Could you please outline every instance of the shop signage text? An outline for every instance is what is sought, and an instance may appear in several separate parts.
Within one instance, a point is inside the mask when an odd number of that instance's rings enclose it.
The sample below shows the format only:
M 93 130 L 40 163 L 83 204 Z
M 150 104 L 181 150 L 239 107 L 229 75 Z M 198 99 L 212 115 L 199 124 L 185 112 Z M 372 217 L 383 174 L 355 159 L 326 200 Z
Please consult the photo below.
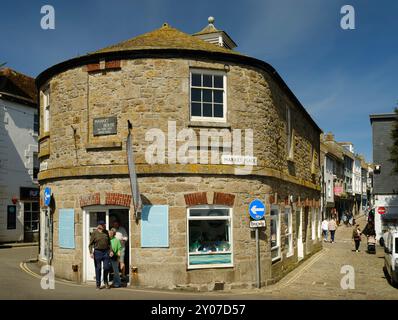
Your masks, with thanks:
M 117 118 L 115 117 L 108 117 L 106 118 L 97 118 L 93 120 L 93 132 L 94 136 L 108 135 L 117 134 Z

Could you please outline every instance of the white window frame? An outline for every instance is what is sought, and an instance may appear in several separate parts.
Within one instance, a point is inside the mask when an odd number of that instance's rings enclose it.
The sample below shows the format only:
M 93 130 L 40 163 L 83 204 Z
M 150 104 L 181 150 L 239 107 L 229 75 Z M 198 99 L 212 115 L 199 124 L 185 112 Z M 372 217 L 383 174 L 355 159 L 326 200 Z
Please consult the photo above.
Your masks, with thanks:
M 289 105 L 286 105 L 286 125 L 287 145 L 287 159 L 292 161 L 294 158 L 294 147 L 293 145 L 294 137 L 292 125 L 291 116 L 291 109 Z
M 187 223 L 186 240 L 187 246 L 186 250 L 187 256 L 187 270 L 198 269 L 223 268 L 233 267 L 234 258 L 233 237 L 233 208 L 225 206 L 213 205 L 200 205 L 187 208 Z M 231 264 L 214 264 L 190 265 L 189 257 L 193 254 L 189 252 L 189 222 L 196 220 L 229 220 L 229 225 L 228 236 L 230 240 L 230 250 L 222 253 L 231 254 Z M 198 216 L 190 217 L 190 209 L 201 209 L 205 210 L 216 209 L 225 209 L 229 210 L 229 216 Z
M 289 257 L 293 255 L 294 254 L 293 235 L 293 225 L 292 221 L 293 217 L 292 208 L 291 206 L 286 206 L 285 209 L 284 213 L 284 217 L 286 217 L 286 211 L 289 210 L 288 219 L 287 232 L 285 235 L 288 239 L 289 246 L 287 251 L 286 253 L 286 257 Z
M 48 86 L 47 88 L 42 91 L 43 97 L 43 133 L 46 133 L 50 131 L 50 122 L 51 118 L 50 111 L 50 91 Z
M 39 115 L 36 111 L 33 116 L 33 136 L 37 137 L 39 135 L 40 129 L 40 122 Z M 37 123 L 37 129 L 38 129 L 36 132 L 35 128 L 35 124 Z M 37 122 L 35 121 L 37 118 Z
M 82 251 L 83 257 L 83 273 L 82 278 L 84 283 L 88 282 L 87 275 L 87 264 L 92 263 L 92 259 L 87 259 L 87 256 L 85 250 L 88 250 L 89 244 L 89 237 L 87 233 L 89 232 L 89 224 L 90 214 L 97 212 L 105 212 L 105 220 L 106 226 L 109 226 L 109 210 L 119 209 L 128 210 L 129 230 L 129 234 L 128 236 L 129 240 L 132 239 L 131 236 L 132 233 L 131 228 L 132 227 L 131 222 L 131 216 L 132 214 L 130 209 L 126 207 L 121 206 L 103 205 L 99 205 L 97 206 L 88 206 L 82 210 L 83 220 L 82 226 L 83 244 L 83 253 Z M 128 240 L 129 246 L 130 247 L 126 248 L 131 254 L 132 242 Z M 129 262 L 130 268 L 132 265 L 132 256 L 130 253 L 129 258 Z M 128 285 L 130 285 L 131 280 L 129 280 Z
M 316 238 L 316 212 L 314 207 L 312 207 L 311 210 L 311 240 L 315 240 Z
M 330 199 L 332 196 L 332 191 L 331 180 L 328 180 L 327 187 L 327 197 Z
M 277 205 L 272 205 L 271 208 L 271 213 L 276 210 L 278 214 L 274 215 L 270 215 L 270 233 L 271 231 L 271 227 L 272 221 L 274 218 L 272 217 L 276 217 L 277 221 L 276 226 L 276 246 L 273 247 L 271 246 L 271 258 L 272 256 L 272 252 L 276 250 L 278 251 L 278 253 L 273 259 L 272 257 L 272 262 L 276 261 L 281 259 L 281 230 L 280 207 Z M 270 239 L 272 242 L 272 235 L 270 235 Z
M 31 233 L 35 233 L 39 232 L 40 228 L 40 211 L 39 202 L 37 201 L 23 201 L 23 214 L 24 228 L 24 232 Z M 30 217 L 31 218 L 27 221 L 32 227 L 33 223 L 37 223 L 37 229 L 35 229 L 29 228 L 32 230 L 26 231 L 25 228 L 25 222 L 26 224 L 25 217 L 25 213 L 29 211 Z M 33 213 L 37 213 L 38 215 L 38 219 L 36 220 L 32 219 Z M 32 207 L 33 203 L 37 203 L 37 208 L 38 208 L 35 212 Z M 25 205 L 26 207 L 28 203 L 30 207 L 30 210 L 25 210 Z
M 205 69 L 191 68 L 189 71 L 189 107 L 190 121 L 214 122 L 226 122 L 227 118 L 227 75 L 225 71 L 217 70 Z M 223 117 L 210 117 L 192 116 L 191 114 L 192 108 L 191 103 L 192 103 L 191 99 L 192 79 L 192 73 L 199 73 L 208 75 L 212 75 L 223 76 L 223 86 L 224 84 L 223 93 Z M 203 87 L 194 87 L 192 88 L 205 89 L 213 89 L 215 88 Z

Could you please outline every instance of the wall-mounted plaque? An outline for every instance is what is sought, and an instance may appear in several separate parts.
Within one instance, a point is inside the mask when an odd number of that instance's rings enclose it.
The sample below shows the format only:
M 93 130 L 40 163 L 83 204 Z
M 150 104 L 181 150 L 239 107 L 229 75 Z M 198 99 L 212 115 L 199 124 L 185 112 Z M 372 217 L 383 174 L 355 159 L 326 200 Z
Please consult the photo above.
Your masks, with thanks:
M 99 118 L 93 119 L 93 132 L 94 136 L 109 135 L 117 134 L 117 117 L 108 117 L 104 118 Z
M 74 217 L 74 209 L 59 209 L 59 224 L 58 228 L 59 238 L 59 248 L 74 249 L 75 247 L 75 240 Z
M 141 247 L 146 248 L 154 248 L 169 247 L 169 235 L 168 212 L 168 205 L 147 205 L 143 207 L 141 218 Z

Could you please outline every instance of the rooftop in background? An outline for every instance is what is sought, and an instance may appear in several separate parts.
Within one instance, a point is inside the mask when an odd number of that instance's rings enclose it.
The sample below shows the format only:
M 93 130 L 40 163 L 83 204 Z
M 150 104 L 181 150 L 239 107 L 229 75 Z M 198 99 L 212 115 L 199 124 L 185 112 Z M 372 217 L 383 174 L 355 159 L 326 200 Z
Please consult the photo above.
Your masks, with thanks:
M 9 100 L 14 101 L 35 107 L 37 106 L 37 97 L 35 83 L 35 79 L 18 72 L 9 68 L 2 68 L 0 71 L 0 94 L 2 98 Z
M 394 167 L 393 163 L 390 159 L 391 156 L 390 149 L 394 142 L 393 141 L 391 133 L 394 127 L 396 117 L 398 116 L 394 113 L 386 113 L 384 114 L 376 114 L 370 115 L 370 120 L 372 125 L 373 157 L 374 164 L 380 166 L 380 173 L 374 175 L 374 194 L 398 194 L 398 174 L 394 173 L 393 168 Z
M 354 145 L 350 142 L 337 142 L 334 137 L 333 133 L 329 132 L 321 135 L 321 140 L 326 148 L 326 153 L 332 156 L 337 160 L 342 161 L 344 160 L 344 154 L 354 160 L 356 159 L 361 161 L 361 166 L 365 168 L 366 167 L 372 164 L 367 163 L 365 157 L 361 154 L 355 154 L 344 146 L 350 145 Z
M 373 114 L 369 115 L 371 124 L 374 120 L 392 120 L 398 116 L 394 113 L 382 113 L 380 114 Z
M 192 36 L 197 37 L 208 42 L 230 49 L 233 49 L 238 46 L 226 32 L 222 30 L 218 30 L 214 25 L 214 21 L 215 21 L 214 17 L 209 17 L 208 20 L 209 24 L 203 29 Z

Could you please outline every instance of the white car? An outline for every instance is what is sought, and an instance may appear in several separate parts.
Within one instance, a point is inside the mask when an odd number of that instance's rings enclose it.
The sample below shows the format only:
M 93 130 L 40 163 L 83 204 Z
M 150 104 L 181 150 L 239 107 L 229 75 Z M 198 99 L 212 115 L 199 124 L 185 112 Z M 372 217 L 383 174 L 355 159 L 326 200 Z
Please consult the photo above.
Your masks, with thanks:
M 391 280 L 392 285 L 398 285 L 398 230 L 391 230 L 384 233 L 382 238 L 380 240 L 380 245 L 384 246 L 385 255 L 384 260 L 384 269 L 388 274 Z

